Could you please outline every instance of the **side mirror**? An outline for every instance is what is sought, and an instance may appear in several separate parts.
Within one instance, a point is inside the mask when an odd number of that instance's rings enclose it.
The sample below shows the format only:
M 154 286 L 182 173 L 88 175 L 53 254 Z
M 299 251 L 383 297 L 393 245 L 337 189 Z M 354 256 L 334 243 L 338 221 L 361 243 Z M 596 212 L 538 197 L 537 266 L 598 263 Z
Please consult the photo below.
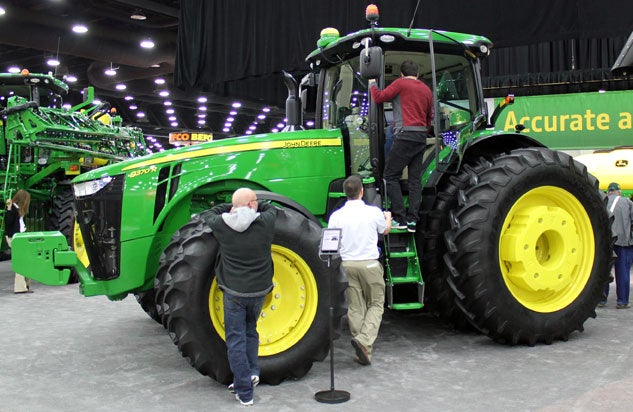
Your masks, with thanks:
M 384 59 L 382 49 L 376 45 L 372 47 L 368 47 L 362 50 L 360 54 L 360 70 L 361 76 L 365 79 L 377 78 L 381 76 L 384 63 Z
M 300 97 L 303 110 L 304 113 L 310 113 L 315 112 L 316 108 L 316 102 L 317 98 L 316 94 L 317 90 L 317 79 L 318 75 L 312 72 L 303 77 L 300 86 Z

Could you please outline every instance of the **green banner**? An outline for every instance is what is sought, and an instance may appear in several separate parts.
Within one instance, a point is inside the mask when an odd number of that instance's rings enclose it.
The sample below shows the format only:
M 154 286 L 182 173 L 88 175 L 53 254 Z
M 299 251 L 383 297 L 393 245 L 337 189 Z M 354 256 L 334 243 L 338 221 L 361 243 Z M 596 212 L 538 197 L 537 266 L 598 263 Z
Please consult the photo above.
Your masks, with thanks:
M 522 124 L 527 128 L 522 132 L 554 149 L 603 149 L 621 146 L 633 146 L 633 90 L 532 96 L 516 96 L 514 103 L 501 114 L 496 122 L 495 129 L 502 129 L 509 132 L 514 132 L 516 124 Z M 501 99 L 495 99 L 496 105 Z

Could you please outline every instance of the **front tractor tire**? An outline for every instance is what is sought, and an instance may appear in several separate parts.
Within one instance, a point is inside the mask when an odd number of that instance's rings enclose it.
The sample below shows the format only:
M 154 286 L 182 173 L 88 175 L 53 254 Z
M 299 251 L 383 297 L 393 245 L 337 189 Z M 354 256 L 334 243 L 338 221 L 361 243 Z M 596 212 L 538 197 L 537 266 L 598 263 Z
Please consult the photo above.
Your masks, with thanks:
M 596 316 L 595 307 L 603 297 L 604 287 L 608 283 L 612 241 L 605 196 L 598 188 L 598 181 L 568 155 L 542 148 L 518 149 L 490 160 L 490 167 L 483 170 L 471 170 L 474 174 L 460 196 L 460 205 L 451 212 L 451 227 L 445 234 L 446 248 L 445 261 L 450 273 L 448 281 L 455 295 L 455 301 L 473 325 L 497 341 L 513 344 L 550 343 L 554 340 L 567 340 L 572 331 L 581 331 L 587 318 Z
M 318 256 L 321 228 L 297 212 L 287 209 L 278 209 L 272 252 L 274 265 L 273 290 L 267 295 L 257 327 L 260 336 L 259 359 L 262 382 L 277 384 L 288 378 L 300 378 L 308 372 L 313 362 L 323 360 L 328 353 L 329 345 L 328 325 L 329 317 L 328 276 L 332 278 L 334 300 L 338 302 L 334 323 L 338 327 L 343 313 L 345 283 L 337 270 L 328 267 Z M 222 293 L 217 284 L 214 271 L 219 248 L 212 231 L 205 222 L 208 211 L 193 217 L 191 221 L 176 232 L 161 258 L 155 284 L 158 313 L 180 351 L 199 372 L 225 384 L 232 383 L 232 375 L 227 358 L 224 331 Z
M 71 248 L 76 252 L 78 257 L 85 267 L 89 267 L 89 262 L 80 230 L 75 218 L 74 197 L 72 189 L 64 189 L 59 192 L 53 200 L 52 207 L 52 213 L 49 224 L 51 230 L 58 230 L 64 235 Z M 77 283 L 79 280 L 78 273 L 73 269 L 69 278 L 69 283 Z

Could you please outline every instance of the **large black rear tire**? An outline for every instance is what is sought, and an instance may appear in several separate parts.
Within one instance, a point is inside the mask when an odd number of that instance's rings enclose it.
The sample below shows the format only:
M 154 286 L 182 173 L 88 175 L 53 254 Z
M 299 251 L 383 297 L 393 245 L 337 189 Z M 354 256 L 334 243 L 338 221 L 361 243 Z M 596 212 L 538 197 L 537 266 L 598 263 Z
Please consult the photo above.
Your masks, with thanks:
M 446 174 L 437 187 L 437 192 L 431 209 L 426 212 L 425 227 L 416 232 L 417 250 L 422 251 L 421 260 L 421 265 L 426 287 L 425 294 L 425 305 L 436 315 L 461 330 L 472 330 L 472 325 L 456 304 L 454 294 L 449 285 L 447 279 L 451 276 L 444 261 L 444 256 L 447 251 L 444 239 L 444 233 L 451 228 L 450 211 L 458 206 L 460 191 L 471 184 L 470 180 L 480 172 L 490 166 L 490 162 L 482 158 L 475 162 L 465 164 L 458 174 L 452 175 Z
M 606 197 L 598 188 L 598 181 L 586 172 L 586 168 L 565 154 L 542 148 L 516 150 L 491 160 L 491 166 L 482 171 L 474 171 L 458 207 L 451 213 L 452 227 L 445 235 L 447 251 L 445 260 L 451 274 L 449 281 L 459 306 L 474 325 L 495 340 L 512 344 L 550 343 L 554 340 L 566 340 L 572 331 L 583 331 L 583 323 L 590 317 L 595 317 L 595 307 L 602 298 L 604 289 L 609 280 L 609 268 L 611 256 L 611 238 L 610 223 L 605 207 Z
M 282 208 L 278 212 L 272 249 L 275 272 L 273 280 L 274 288 L 267 296 L 258 325 L 260 340 L 259 360 L 261 369 L 261 381 L 276 385 L 286 378 L 300 378 L 308 372 L 314 361 L 324 360 L 329 348 L 328 327 L 329 313 L 328 276 L 334 283 L 334 299 L 337 304 L 334 323 L 338 329 L 343 314 L 345 285 L 337 270 L 328 267 L 318 256 L 321 228 L 297 212 Z M 218 253 L 218 244 L 211 230 L 204 222 L 207 212 L 203 212 L 175 233 L 161 260 L 156 282 L 156 299 L 163 322 L 180 351 L 199 372 L 225 384 L 233 381 L 227 358 L 224 337 L 222 295 L 215 280 L 214 268 Z

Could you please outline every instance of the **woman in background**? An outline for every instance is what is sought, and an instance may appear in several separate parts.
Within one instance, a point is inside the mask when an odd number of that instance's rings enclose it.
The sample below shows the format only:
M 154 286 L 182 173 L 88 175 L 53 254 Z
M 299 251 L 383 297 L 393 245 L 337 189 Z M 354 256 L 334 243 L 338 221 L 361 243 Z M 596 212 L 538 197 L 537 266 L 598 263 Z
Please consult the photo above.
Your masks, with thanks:
M 5 223 L 5 229 L 7 244 L 11 247 L 12 238 L 16 233 L 20 233 L 26 231 L 26 226 L 24 222 L 24 216 L 28 213 L 30 202 L 30 194 L 26 191 L 21 189 L 16 192 L 12 199 L 7 200 L 6 204 Z M 33 293 L 30 289 L 30 279 L 24 277 L 16 273 L 14 283 L 14 293 Z

